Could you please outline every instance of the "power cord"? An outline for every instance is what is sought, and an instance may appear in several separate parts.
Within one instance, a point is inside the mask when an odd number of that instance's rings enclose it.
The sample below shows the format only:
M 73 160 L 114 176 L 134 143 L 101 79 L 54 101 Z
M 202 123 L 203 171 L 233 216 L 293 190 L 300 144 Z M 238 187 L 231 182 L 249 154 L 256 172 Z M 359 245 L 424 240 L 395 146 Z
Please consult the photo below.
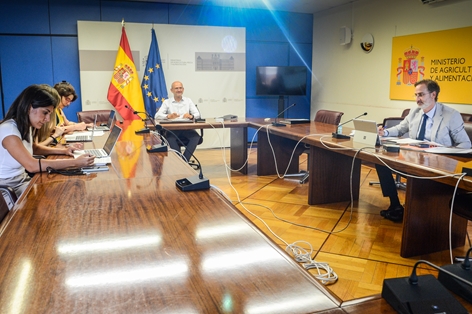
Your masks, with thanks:
M 87 174 L 88 173 L 84 173 L 80 168 L 75 168 L 62 170 L 58 170 L 51 167 L 47 167 L 46 170 L 48 174 L 59 174 L 68 176 L 81 175 Z
M 327 285 L 333 284 L 338 280 L 338 276 L 331 267 L 327 263 L 323 263 L 317 262 L 311 258 L 313 251 L 311 244 L 305 241 L 296 241 L 286 247 L 286 252 L 293 255 L 294 259 L 298 262 L 303 263 L 304 268 L 308 270 L 311 269 L 317 269 L 317 275 L 314 277 L 321 281 L 322 284 Z M 310 252 L 300 246 L 296 245 L 299 243 L 304 243 L 310 246 Z

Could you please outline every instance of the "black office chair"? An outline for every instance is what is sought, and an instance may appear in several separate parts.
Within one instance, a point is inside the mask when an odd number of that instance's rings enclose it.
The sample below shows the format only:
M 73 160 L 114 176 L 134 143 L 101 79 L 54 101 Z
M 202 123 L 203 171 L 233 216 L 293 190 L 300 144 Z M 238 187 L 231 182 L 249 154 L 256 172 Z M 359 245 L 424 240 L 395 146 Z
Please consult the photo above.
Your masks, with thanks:
M 17 196 L 13 189 L 11 187 L 3 185 L 0 185 L 0 190 L 2 194 L 3 197 L 2 198 L 6 205 L 9 210 L 12 208 L 17 200 Z
M 403 122 L 404 117 L 390 117 L 384 119 L 382 125 L 385 128 L 389 128 L 399 124 L 402 120 Z M 397 189 L 407 190 L 406 189 L 406 183 L 402 182 L 401 180 L 402 176 L 397 173 L 395 177 L 395 182 Z M 381 183 L 378 181 L 371 181 L 370 180 L 369 185 L 377 185 Z M 405 113 L 406 109 L 404 112 Z
M 5 218 L 8 213 L 10 209 L 10 208 L 5 199 L 3 198 L 4 197 L 0 198 L 0 222 L 2 222 L 4 218 Z M 2 192 L 3 194 L 3 189 Z
M 328 110 L 323 110 L 323 109 L 317 111 L 314 121 L 317 122 L 335 125 L 338 126 L 344 113 L 343 112 Z M 302 177 L 299 182 L 302 184 L 306 183 L 309 177 L 309 169 L 306 170 L 308 171 L 295 174 L 289 174 L 284 176 L 289 178 L 296 176 L 302 176 Z M 309 147 L 307 144 L 303 153 L 309 154 Z

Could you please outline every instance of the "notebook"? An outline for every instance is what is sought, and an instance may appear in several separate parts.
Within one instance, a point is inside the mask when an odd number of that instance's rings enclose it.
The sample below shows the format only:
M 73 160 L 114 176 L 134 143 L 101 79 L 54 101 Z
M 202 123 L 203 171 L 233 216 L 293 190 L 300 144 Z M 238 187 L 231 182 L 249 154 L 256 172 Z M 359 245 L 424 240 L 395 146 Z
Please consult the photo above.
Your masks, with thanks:
M 378 129 L 376 121 L 367 120 L 355 119 L 353 120 L 355 132 L 353 140 L 354 144 L 354 147 L 371 147 L 380 146 L 380 142 L 378 134 Z
M 93 128 L 89 127 L 88 126 L 87 130 L 91 131 L 94 129 L 96 130 L 107 131 L 111 130 L 115 117 L 115 111 L 111 109 L 106 126 L 96 126 L 95 123 Z
M 74 159 L 83 154 L 90 154 L 95 156 L 95 164 L 102 164 L 111 162 L 110 155 L 122 131 L 122 130 L 119 126 L 115 124 L 110 132 L 106 141 L 102 149 L 92 149 L 78 150 L 74 151 Z
M 96 129 L 92 129 L 91 134 L 92 135 L 75 135 L 77 134 L 65 135 L 64 137 L 66 140 L 66 142 L 92 142 L 95 130 Z M 96 125 L 97 117 L 97 115 L 95 115 L 94 120 L 94 125 Z

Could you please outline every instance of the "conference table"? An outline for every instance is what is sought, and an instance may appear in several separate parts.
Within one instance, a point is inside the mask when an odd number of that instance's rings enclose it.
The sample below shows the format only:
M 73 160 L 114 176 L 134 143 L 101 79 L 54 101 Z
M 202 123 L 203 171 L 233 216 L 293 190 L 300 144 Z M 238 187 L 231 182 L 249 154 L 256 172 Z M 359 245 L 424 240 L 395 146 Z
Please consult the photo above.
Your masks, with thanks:
M 343 313 L 340 300 L 333 296 L 312 276 L 249 221 L 216 189 L 184 192 L 176 187 L 176 180 L 195 175 L 195 171 L 173 152 L 161 153 L 147 153 L 146 147 L 157 141 L 152 134 L 137 136 L 132 132 L 124 130 L 111 156 L 109 171 L 73 176 L 45 172 L 35 175 L 25 192 L 0 225 L 0 313 L 311 313 L 316 312 Z M 101 145 L 106 137 L 95 137 L 95 143 L 85 143 L 86 148 Z
M 379 295 L 343 302 L 333 295 L 287 253 L 271 240 L 241 213 L 217 189 L 183 192 L 175 186 L 176 180 L 195 175 L 195 171 L 173 152 L 148 153 L 145 148 L 158 142 L 158 138 L 151 134 L 135 136 L 133 127 L 125 123 L 124 130 L 111 155 L 112 162 L 106 172 L 67 176 L 63 174 L 43 172 L 34 176 L 27 189 L 0 225 L 0 313 L 326 313 L 396 313 Z M 85 143 L 86 148 L 101 146 L 106 137 L 95 137 L 94 143 Z M 460 300 L 470 310 L 472 306 Z M 64 158 L 59 155 L 47 158 Z
M 460 190 L 472 191 L 472 180 L 470 176 L 466 176 L 458 182 L 459 176 L 463 166 L 471 167 L 470 156 L 458 156 L 427 153 L 420 151 L 402 149 L 399 153 L 386 152 L 381 148 L 358 147 L 351 140 L 333 139 L 331 135 L 337 128 L 333 125 L 315 122 L 277 127 L 264 119 L 247 118 L 218 123 L 210 119 L 205 123 L 178 125 L 172 125 L 173 130 L 183 127 L 188 129 L 195 128 L 225 127 L 238 129 L 231 141 L 231 153 L 239 157 L 238 162 L 231 166 L 234 168 L 242 164 L 242 158 L 247 154 L 247 132 L 243 128 L 252 128 L 258 130 L 257 149 L 257 175 L 268 175 L 298 172 L 299 154 L 305 150 L 304 145 L 309 146 L 308 167 L 310 174 L 307 201 L 309 205 L 313 205 L 346 201 L 358 200 L 360 188 L 360 171 L 362 162 L 381 165 L 383 161 L 396 170 L 409 174 L 407 182 L 401 251 L 401 257 L 410 257 L 449 249 L 449 233 L 450 201 L 457 183 Z M 452 247 L 459 247 L 464 245 L 466 233 L 467 220 L 453 214 L 451 233 Z M 345 128 L 344 133 L 348 135 L 351 129 Z M 240 136 L 246 136 L 243 140 Z

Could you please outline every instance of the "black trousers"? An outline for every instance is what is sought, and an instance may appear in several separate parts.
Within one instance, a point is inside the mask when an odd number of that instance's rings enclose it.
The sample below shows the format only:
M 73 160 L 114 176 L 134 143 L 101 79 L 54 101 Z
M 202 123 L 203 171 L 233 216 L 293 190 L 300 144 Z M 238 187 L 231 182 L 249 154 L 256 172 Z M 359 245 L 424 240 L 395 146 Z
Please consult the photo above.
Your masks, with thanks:
M 166 132 L 165 136 L 171 148 L 180 152 L 182 144 L 181 142 L 186 143 L 186 147 L 185 151 L 183 155 L 188 162 L 193 154 L 200 140 L 201 136 L 194 130 L 176 130 L 171 132 Z M 175 137 L 177 136 L 180 140 L 180 141 Z
M 383 196 L 388 197 L 393 197 L 397 196 L 398 198 L 398 194 L 396 184 L 394 179 L 392 175 L 392 172 L 387 166 L 377 164 L 375 165 L 383 195 Z

